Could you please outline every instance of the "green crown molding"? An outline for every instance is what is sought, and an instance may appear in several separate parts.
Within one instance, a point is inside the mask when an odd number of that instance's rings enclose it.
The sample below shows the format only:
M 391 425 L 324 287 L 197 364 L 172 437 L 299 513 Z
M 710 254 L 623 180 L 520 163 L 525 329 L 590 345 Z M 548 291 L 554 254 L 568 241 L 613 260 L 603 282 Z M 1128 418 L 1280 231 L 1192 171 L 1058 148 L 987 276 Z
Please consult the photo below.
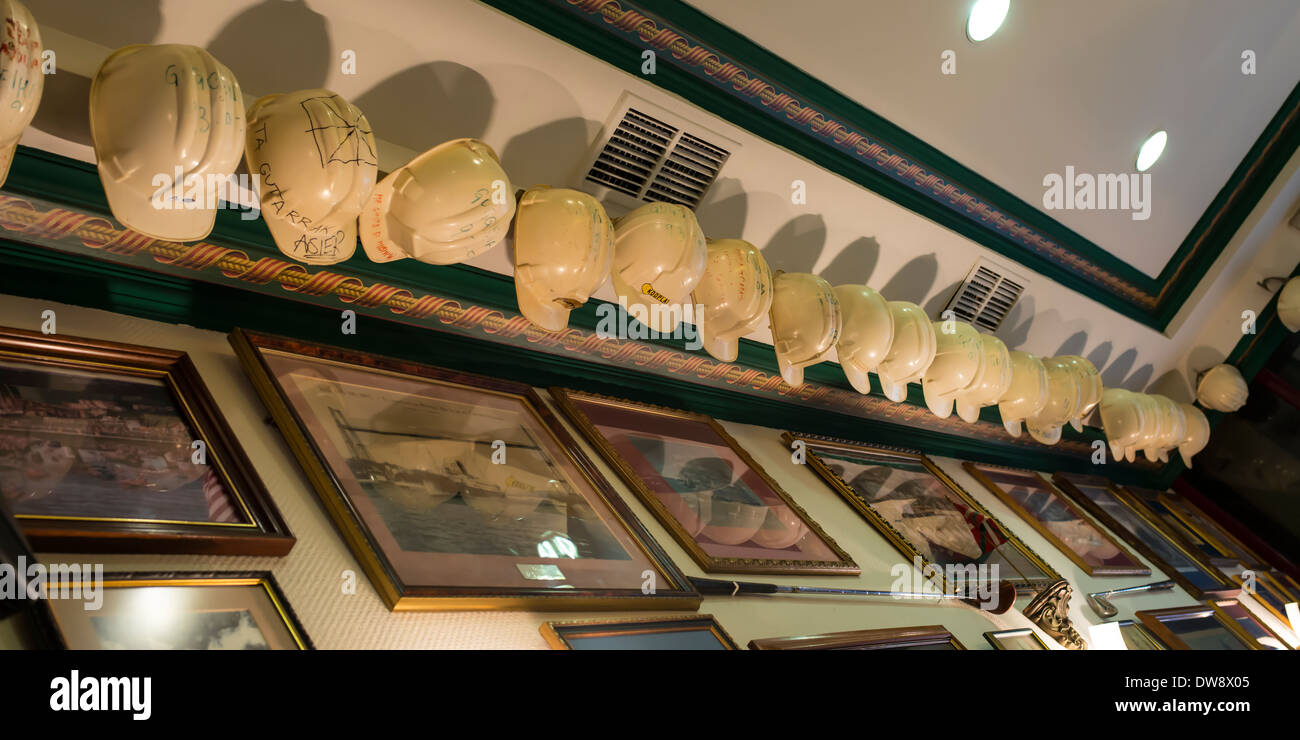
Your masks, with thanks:
M 1020 199 L 738 33 L 679 0 L 481 0 L 489 5 L 638 77 L 644 50 L 653 48 L 658 54 L 656 73 L 643 78 L 760 137 L 804 157 L 1144 325 L 1163 332 L 1300 144 L 1300 84 L 1295 89 L 1161 272 L 1151 278 Z
M 361 251 L 349 261 L 323 269 L 284 261 L 260 220 L 243 220 L 233 210 L 220 210 L 210 239 L 189 245 L 152 240 L 131 232 L 111 219 L 94 166 L 21 146 L 0 201 L 0 292 L 219 331 L 241 327 L 349 347 L 544 386 L 556 385 L 697 411 L 730 421 L 919 449 L 934 455 L 1053 471 L 1095 472 L 1089 454 L 1101 431 L 1089 427 L 1082 435 L 1068 430 L 1058 447 L 1046 447 L 1004 434 L 995 408 L 985 409 L 979 425 L 936 419 L 927 412 L 918 387 L 912 385 L 906 404 L 888 404 L 878 392 L 866 397 L 851 390 L 837 365 L 828 362 L 808 368 L 806 386 L 793 390 L 780 381 L 770 346 L 743 341 L 737 363 L 720 363 L 686 348 L 683 339 L 652 342 L 608 341 L 596 336 L 597 300 L 572 313 L 569 332 L 548 335 L 517 315 L 512 278 L 460 265 L 439 267 L 408 260 L 383 265 L 370 262 Z M 1153 466 L 1115 464 L 1109 469 L 1119 481 L 1148 484 L 1157 472 Z M 359 333 L 345 336 L 340 331 L 340 309 L 356 310 Z M 353 287 L 347 296 L 331 291 L 344 282 Z M 75 335 L 76 327 L 61 322 L 60 330 Z

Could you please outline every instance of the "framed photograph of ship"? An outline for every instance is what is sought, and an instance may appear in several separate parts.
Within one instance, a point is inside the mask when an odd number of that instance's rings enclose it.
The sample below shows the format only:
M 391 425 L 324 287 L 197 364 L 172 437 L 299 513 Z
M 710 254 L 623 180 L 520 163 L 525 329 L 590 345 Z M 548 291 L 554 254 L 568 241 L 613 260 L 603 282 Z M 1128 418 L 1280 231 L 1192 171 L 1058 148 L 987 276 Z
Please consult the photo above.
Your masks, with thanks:
M 573 650 L 737 650 L 738 646 L 716 620 L 708 613 L 683 616 L 607 620 L 553 621 L 544 623 L 539 630 L 552 649 Z
M 550 391 L 560 407 L 599 452 L 705 572 L 781 574 L 859 574 L 857 565 L 716 421 L 708 416 L 553 387 Z
M 1212 566 L 1209 560 L 1193 549 L 1182 544 L 1179 538 L 1142 505 L 1102 476 L 1056 473 L 1052 479 L 1059 489 L 1187 591 L 1193 598 L 1204 599 L 1211 596 L 1235 597 L 1241 590 L 1231 579 Z
M 992 577 L 991 569 L 978 569 L 978 565 L 997 565 L 997 579 L 1012 583 L 1018 592 L 1035 592 L 1060 579 L 1060 575 L 923 454 L 860 444 L 852 441 L 817 436 L 783 434 L 787 447 L 802 442 L 807 464 L 910 561 L 919 560 L 942 574 L 955 569 L 962 574 L 983 572 Z
M 253 383 L 334 521 L 386 604 L 393 610 L 488 609 L 569 610 L 696 609 L 700 598 L 530 386 L 370 354 L 237 330 L 229 338 Z
M 1150 576 L 1150 570 L 1091 519 L 1077 506 L 1037 473 L 995 466 L 966 462 L 962 465 L 971 475 L 1090 576 L 1116 575 L 1127 576 Z
M 120 650 L 305 650 L 314 647 L 271 574 L 263 573 L 128 573 L 106 574 L 98 592 L 101 602 L 99 609 L 87 609 L 84 599 L 49 599 L 56 623 L 69 650 L 115 649 Z
M 280 556 L 290 551 L 295 540 L 190 361 L 183 352 L 0 328 L 0 496 L 36 550 L 61 552 L 181 553 Z

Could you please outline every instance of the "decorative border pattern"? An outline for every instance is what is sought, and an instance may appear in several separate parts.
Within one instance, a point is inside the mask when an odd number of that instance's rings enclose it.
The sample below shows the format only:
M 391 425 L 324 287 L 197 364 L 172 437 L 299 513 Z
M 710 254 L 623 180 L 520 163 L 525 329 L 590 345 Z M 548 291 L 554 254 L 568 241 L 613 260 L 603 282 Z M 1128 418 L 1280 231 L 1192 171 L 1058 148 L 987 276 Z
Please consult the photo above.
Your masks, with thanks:
M 957 418 L 938 419 L 922 405 L 892 403 L 885 398 L 812 382 L 793 389 L 776 374 L 639 341 L 603 337 L 592 331 L 572 327 L 559 332 L 546 332 L 520 315 L 422 292 L 416 287 L 364 281 L 333 269 L 323 269 L 206 242 L 187 244 L 158 240 L 132 231 L 106 217 L 64 208 L 38 199 L 0 193 L 0 233 L 22 243 L 202 281 L 231 285 L 244 289 L 334 307 L 339 306 L 428 328 L 555 355 L 576 356 L 592 362 L 814 408 L 1013 449 L 1044 451 L 1043 446 L 1025 438 L 1010 438 L 1000 424 L 984 421 L 969 425 Z M 1064 439 L 1051 452 L 1085 459 L 1093 453 L 1087 441 Z M 1143 461 L 1125 465 L 1134 470 L 1157 471 L 1158 467 Z

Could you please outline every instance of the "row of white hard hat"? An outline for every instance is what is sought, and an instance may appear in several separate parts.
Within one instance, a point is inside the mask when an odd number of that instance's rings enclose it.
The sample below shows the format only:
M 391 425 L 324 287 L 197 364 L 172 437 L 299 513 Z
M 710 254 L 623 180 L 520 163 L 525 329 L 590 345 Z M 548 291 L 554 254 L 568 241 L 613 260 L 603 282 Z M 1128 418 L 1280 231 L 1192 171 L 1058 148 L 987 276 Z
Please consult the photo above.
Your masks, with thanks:
M 1139 450 L 1151 461 L 1168 462 L 1168 451 L 1177 448 L 1185 464 L 1191 468 L 1192 457 L 1208 444 L 1210 432 L 1208 420 L 1200 410 L 1191 404 L 1179 403 L 1161 395 L 1138 393 L 1116 388 L 1104 390 L 1100 406 L 1100 413 L 1104 430 L 1114 457 L 1134 461 Z

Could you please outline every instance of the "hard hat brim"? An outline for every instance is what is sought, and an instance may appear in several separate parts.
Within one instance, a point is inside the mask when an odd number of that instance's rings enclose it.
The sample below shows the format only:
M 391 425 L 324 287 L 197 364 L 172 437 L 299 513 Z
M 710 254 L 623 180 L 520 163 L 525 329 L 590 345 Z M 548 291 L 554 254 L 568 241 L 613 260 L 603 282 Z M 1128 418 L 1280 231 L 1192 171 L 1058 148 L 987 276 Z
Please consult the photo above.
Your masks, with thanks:
M 409 258 L 411 254 L 391 243 L 387 219 L 389 205 L 392 200 L 396 175 L 400 169 L 391 173 L 376 184 L 359 217 L 359 226 L 360 238 L 364 252 L 372 262 L 384 263 Z
M 199 208 L 157 208 L 152 199 L 141 199 L 137 193 L 127 190 L 111 179 L 101 163 L 98 167 L 105 193 L 112 215 L 125 226 L 136 232 L 159 240 L 179 242 L 197 241 L 206 238 L 212 231 L 215 221 L 215 209 Z
M 262 217 L 278 249 L 287 256 L 297 261 L 315 265 L 330 265 L 345 261 L 352 257 L 355 252 L 357 237 L 357 219 L 338 220 L 321 222 L 320 226 L 312 230 L 313 233 L 334 234 L 343 233 L 337 243 L 337 249 L 330 255 L 314 255 L 310 253 L 313 248 L 309 243 L 303 242 L 304 238 L 310 238 L 307 231 L 285 220 L 268 216 L 264 211 Z
M 516 291 L 517 301 L 521 314 L 535 325 L 547 331 L 555 332 L 565 329 L 569 320 L 570 310 L 553 302 L 541 301 L 530 292 L 523 289 L 516 279 Z
M 701 335 L 703 347 L 709 355 L 722 362 L 734 362 L 738 355 L 738 339 L 710 336 L 701 331 Z
M 0 144 L 0 186 L 3 186 L 6 180 L 16 153 L 20 136 L 8 143 Z
M 865 395 L 869 395 L 871 391 L 870 375 L 868 371 L 864 370 L 850 363 L 841 363 L 841 367 L 853 388 L 858 392 Z

